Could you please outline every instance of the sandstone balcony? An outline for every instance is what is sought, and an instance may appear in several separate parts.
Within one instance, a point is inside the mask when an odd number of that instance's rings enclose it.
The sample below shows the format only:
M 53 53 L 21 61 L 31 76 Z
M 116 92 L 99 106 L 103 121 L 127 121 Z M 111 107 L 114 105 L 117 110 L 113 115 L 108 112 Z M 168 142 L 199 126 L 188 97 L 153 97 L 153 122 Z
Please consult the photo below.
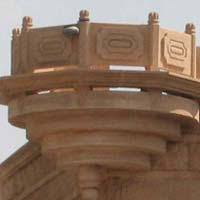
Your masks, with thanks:
M 12 49 L 12 71 L 11 76 L 0 78 L 0 103 L 9 106 L 9 121 L 12 125 L 25 129 L 29 142 L 28 146 L 4 163 L 0 167 L 1 172 L 0 179 L 3 190 L 8 192 L 2 192 L 2 199 L 30 199 L 30 195 L 35 191 L 36 199 L 43 199 L 46 195 L 37 193 L 34 188 L 43 187 L 41 183 L 46 177 L 59 172 L 73 173 L 72 180 L 77 183 L 73 198 L 81 198 L 85 200 L 102 199 L 108 199 L 101 191 L 101 185 L 110 177 L 121 177 L 123 173 L 129 174 L 151 172 L 156 162 L 167 154 L 170 145 L 183 143 L 183 138 L 199 134 L 200 66 L 199 62 L 200 50 L 196 45 L 195 28 L 193 24 L 187 24 L 184 34 L 175 31 L 160 27 L 158 13 L 150 13 L 148 25 L 138 25 L 90 23 L 88 11 L 81 11 L 79 20 L 77 24 L 43 28 L 34 28 L 30 17 L 24 17 L 22 29 L 13 30 Z M 27 177 L 20 174 L 26 164 L 32 157 L 26 152 L 36 152 L 44 159 L 42 166 L 46 169 L 50 173 L 29 171 Z M 13 174 L 21 178 L 16 183 L 22 185 L 17 189 L 8 181 Z M 145 71 L 128 71 L 125 66 L 137 67 L 142 65 Z M 120 70 L 110 70 L 111 65 L 121 66 Z M 30 181 L 29 174 L 34 181 L 27 185 L 25 183 Z M 56 199 L 57 195 L 52 195 L 47 199 Z M 34 173 L 40 173 L 39 178 L 34 178 Z M 66 199 L 63 188 L 63 197 L 58 199 Z M 66 188 L 71 186 L 66 184 Z

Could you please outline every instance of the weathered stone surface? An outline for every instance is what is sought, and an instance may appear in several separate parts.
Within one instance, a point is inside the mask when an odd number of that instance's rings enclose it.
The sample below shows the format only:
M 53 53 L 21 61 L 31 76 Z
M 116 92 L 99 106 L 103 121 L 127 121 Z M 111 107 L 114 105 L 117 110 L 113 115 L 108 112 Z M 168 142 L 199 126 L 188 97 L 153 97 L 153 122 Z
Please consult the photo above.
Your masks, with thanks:
M 200 144 L 198 143 L 196 144 L 190 144 L 189 146 L 190 160 L 189 164 L 190 168 L 190 170 L 198 170 L 199 172 L 200 168 Z
M 187 145 L 183 144 L 168 144 L 168 150 L 166 154 L 159 157 L 154 157 L 153 162 L 152 169 L 155 170 L 186 170 L 188 169 L 189 159 L 189 149 Z
M 153 200 L 167 200 L 171 199 L 178 200 L 189 200 L 187 199 L 197 200 L 199 199 L 200 191 L 199 189 L 200 185 L 200 179 L 195 179 L 175 178 L 177 177 L 171 178 L 163 178 L 161 175 L 160 178 L 153 178 L 153 177 L 149 180 L 140 180 L 138 179 L 134 180 L 134 178 L 131 180 L 124 180 L 114 179 L 109 182 L 106 186 L 105 191 L 106 195 L 105 199 L 108 200 L 113 200 L 111 199 L 120 200 L 124 199 L 133 200 L 131 199 L 138 200 L 144 199 Z

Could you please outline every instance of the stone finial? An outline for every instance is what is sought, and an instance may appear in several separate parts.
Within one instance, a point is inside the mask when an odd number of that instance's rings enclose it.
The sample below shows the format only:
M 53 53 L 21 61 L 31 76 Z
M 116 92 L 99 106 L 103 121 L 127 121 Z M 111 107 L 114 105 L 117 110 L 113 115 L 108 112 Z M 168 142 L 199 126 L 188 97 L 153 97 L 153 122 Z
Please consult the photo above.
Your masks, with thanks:
M 14 28 L 16 29 L 13 29 L 12 33 L 13 37 L 16 37 L 20 35 L 20 29 L 18 28 Z
M 25 28 L 29 28 L 33 26 L 33 22 L 32 17 L 28 16 L 25 16 L 23 19 L 23 23 L 22 27 Z
M 192 23 L 188 23 L 187 25 L 186 23 L 185 29 L 185 33 L 191 34 L 195 34 L 196 32 L 196 28 L 194 24 Z
M 159 24 L 159 14 L 156 12 L 151 12 L 149 15 L 148 24 L 152 25 L 153 24 Z
M 89 21 L 90 20 L 89 17 L 89 11 L 87 10 L 81 10 L 80 13 L 79 17 L 79 21 Z

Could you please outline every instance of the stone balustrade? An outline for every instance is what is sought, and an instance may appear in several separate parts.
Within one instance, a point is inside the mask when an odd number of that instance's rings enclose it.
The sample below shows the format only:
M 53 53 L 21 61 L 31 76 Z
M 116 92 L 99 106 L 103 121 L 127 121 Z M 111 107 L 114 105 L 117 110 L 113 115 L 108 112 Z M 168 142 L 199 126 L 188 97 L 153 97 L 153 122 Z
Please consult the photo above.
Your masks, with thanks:
M 169 189 L 160 179 L 170 179 L 169 183 L 177 190 L 181 190 L 182 186 L 177 184 L 184 178 L 190 181 L 184 185 L 190 200 L 196 200 L 200 197 L 196 185 L 200 186 L 198 157 L 199 147 L 199 120 L 200 80 L 199 47 L 196 46 L 195 26 L 190 23 L 186 25 L 185 31 L 181 33 L 160 27 L 158 13 L 150 13 L 148 23 L 144 25 L 92 23 L 89 18 L 89 11 L 82 10 L 77 24 L 43 28 L 34 28 L 31 17 L 24 17 L 22 29 L 13 30 L 12 49 L 12 72 L 10 76 L 0 78 L 0 103 L 9 107 L 9 122 L 14 126 L 25 129 L 29 143 L 0 166 L 0 188 L 2 200 L 51 199 L 77 199 L 88 200 L 111 199 L 128 199 L 145 199 L 140 197 L 145 191 L 149 200 L 162 198 L 160 191 L 182 200 L 186 198 Z M 126 66 L 138 67 L 143 66 L 145 71 L 126 71 Z M 149 188 L 153 189 L 160 181 L 159 190 L 149 194 Z M 199 182 L 192 188 L 191 183 L 195 176 Z M 110 70 L 111 65 L 121 66 L 120 70 Z M 148 186 L 152 179 L 152 187 Z M 179 177 L 178 181 L 173 179 Z

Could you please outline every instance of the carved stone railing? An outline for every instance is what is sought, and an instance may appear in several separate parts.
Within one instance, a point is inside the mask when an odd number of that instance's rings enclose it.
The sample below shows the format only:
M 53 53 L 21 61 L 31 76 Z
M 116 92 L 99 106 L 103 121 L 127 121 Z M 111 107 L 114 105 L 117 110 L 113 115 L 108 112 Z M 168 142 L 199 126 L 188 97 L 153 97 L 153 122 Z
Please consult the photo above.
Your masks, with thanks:
M 23 26 L 21 30 L 17 29 L 13 30 L 12 53 L 12 74 L 30 73 L 37 69 L 42 69 L 52 67 L 56 68 L 66 66 L 79 66 L 80 68 L 97 67 L 116 65 L 144 66 L 149 70 L 155 70 L 162 69 L 171 71 L 196 78 L 196 51 L 195 28 L 193 24 L 186 24 L 185 34 L 159 27 L 159 17 L 157 13 L 150 13 L 149 18 L 148 25 L 131 25 L 113 24 L 91 23 L 89 20 L 89 12 L 83 11 L 77 24 L 54 27 L 40 28 L 33 28 L 31 17 L 25 17 L 23 21 Z
M 31 142 L 38 143 L 41 147 L 41 152 L 44 157 L 54 163 L 54 170 L 67 171 L 70 167 L 77 170 L 76 179 L 78 183 L 80 196 L 83 200 L 101 199 L 100 187 L 108 175 L 107 170 L 136 171 L 151 171 L 153 158 L 167 153 L 167 146 L 169 142 L 180 142 L 182 135 L 190 130 L 191 133 L 198 132 L 199 126 L 199 101 L 200 97 L 199 86 L 199 68 L 198 61 L 199 51 L 195 43 L 195 26 L 187 23 L 185 33 L 181 33 L 161 28 L 159 24 L 158 14 L 152 12 L 149 16 L 149 21 L 147 25 L 124 25 L 93 23 L 89 23 L 89 13 L 81 10 L 79 23 L 65 26 L 42 28 L 32 28 L 32 18 L 24 17 L 22 30 L 17 29 L 13 31 L 12 52 L 12 75 L 0 78 L 0 103 L 9 106 L 9 122 L 15 126 L 26 129 L 28 138 Z M 117 71 L 109 70 L 110 65 L 132 66 L 144 66 L 146 71 Z M 128 90 L 114 91 L 109 88 L 127 87 Z M 139 88 L 139 91 L 130 91 L 131 88 Z M 9 199 L 6 195 L 5 199 Z

